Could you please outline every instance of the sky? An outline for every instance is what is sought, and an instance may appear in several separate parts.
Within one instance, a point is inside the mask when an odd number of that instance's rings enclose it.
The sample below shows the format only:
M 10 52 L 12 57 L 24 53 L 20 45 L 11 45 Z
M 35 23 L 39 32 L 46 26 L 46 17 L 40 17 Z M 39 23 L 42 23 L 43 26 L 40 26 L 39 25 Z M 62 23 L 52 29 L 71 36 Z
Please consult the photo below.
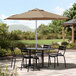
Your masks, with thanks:
M 71 8 L 74 3 L 76 3 L 76 0 L 0 0 L 0 18 L 1 20 L 9 25 L 16 24 L 24 24 L 24 25 L 34 29 L 35 27 L 35 21 L 33 20 L 34 21 L 27 20 L 29 21 L 25 20 L 26 21 L 18 20 L 3 20 L 6 18 L 14 14 L 20 14 L 18 13 L 28 12 L 26 11 L 31 10 L 37 8 L 42 9 L 49 12 L 57 14 L 62 15 L 65 10 Z M 47 21 L 43 20 L 45 21 L 41 20 L 43 21 L 38 21 L 38 26 L 41 24 L 45 24 L 46 25 L 50 23 L 52 21 L 48 20 L 49 21 L 45 20 Z

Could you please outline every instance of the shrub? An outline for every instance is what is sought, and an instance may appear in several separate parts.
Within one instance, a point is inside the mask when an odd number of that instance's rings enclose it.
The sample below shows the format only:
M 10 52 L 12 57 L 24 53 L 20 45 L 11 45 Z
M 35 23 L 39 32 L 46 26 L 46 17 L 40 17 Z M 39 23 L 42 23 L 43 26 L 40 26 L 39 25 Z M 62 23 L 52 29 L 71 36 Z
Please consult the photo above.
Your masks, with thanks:
M 25 44 L 21 42 L 15 42 L 14 45 L 14 47 L 23 48 L 25 47 Z
M 6 49 L 1 49 L 0 47 L 0 57 L 1 57 L 5 56 L 7 52 Z
M 70 44 L 71 48 L 72 49 L 76 49 L 76 43 L 72 43 Z
M 67 46 L 69 44 L 66 42 L 62 42 L 61 45 L 63 45 Z
M 15 54 L 17 55 L 21 55 L 21 50 L 17 48 L 15 48 Z
M 8 49 L 6 53 L 6 57 L 7 56 L 13 55 L 12 54 L 11 50 Z
M 0 67 L 0 76 L 18 76 L 17 71 L 17 69 L 13 70 L 15 71 L 10 72 L 10 70 L 9 70 L 7 65 L 3 67 Z M 5 68 L 5 69 L 4 70 L 4 68 Z
M 67 46 L 68 49 L 71 49 L 71 45 L 69 43 Z
M 38 33 L 37 35 L 37 39 L 46 39 L 46 35 L 45 35 Z
M 53 43 L 51 44 L 52 48 L 58 48 L 59 46 L 59 44 L 57 43 Z
M 30 47 L 34 47 L 35 49 L 36 45 L 37 44 L 29 44 L 25 46 Z M 41 47 L 38 43 L 37 46 L 37 47 Z
M 1 48 L 6 49 L 8 49 L 9 45 L 10 47 L 11 41 L 5 39 L 1 39 L 0 42 L 0 44 Z
M 19 35 L 12 33 L 10 35 L 10 39 L 15 40 L 20 40 L 20 39 Z
M 58 34 L 54 34 L 53 32 L 52 34 L 48 34 L 47 37 L 47 39 L 61 39 L 62 37 L 62 35 Z

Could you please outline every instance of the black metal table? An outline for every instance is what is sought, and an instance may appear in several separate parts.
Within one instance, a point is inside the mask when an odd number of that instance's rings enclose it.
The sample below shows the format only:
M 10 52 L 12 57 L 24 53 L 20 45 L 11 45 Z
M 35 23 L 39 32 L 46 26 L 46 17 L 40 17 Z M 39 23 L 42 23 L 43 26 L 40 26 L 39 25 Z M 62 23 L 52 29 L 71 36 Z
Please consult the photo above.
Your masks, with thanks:
M 42 62 L 42 67 L 44 67 L 44 51 L 47 50 L 51 50 L 53 48 L 23 48 L 24 50 L 28 50 L 29 52 L 29 56 L 31 56 L 31 50 L 43 51 L 42 52 L 42 56 L 41 54 Z M 29 65 L 31 65 L 31 59 L 29 59 Z

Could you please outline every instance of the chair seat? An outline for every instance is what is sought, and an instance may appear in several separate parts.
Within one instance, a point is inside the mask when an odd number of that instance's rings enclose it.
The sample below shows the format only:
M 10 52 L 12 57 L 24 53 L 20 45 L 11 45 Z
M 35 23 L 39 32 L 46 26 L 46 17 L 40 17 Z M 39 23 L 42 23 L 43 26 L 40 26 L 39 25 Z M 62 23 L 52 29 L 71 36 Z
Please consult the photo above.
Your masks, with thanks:
M 59 56 L 63 56 L 63 54 L 61 53 L 56 54 Z
M 25 55 L 22 57 L 27 58 L 33 58 L 33 56 Z
M 34 56 L 33 59 L 39 59 L 39 57 L 38 56 Z
M 55 54 L 50 54 L 49 57 L 57 57 L 59 55 Z
M 36 53 L 37 56 L 41 56 L 43 54 L 41 53 Z

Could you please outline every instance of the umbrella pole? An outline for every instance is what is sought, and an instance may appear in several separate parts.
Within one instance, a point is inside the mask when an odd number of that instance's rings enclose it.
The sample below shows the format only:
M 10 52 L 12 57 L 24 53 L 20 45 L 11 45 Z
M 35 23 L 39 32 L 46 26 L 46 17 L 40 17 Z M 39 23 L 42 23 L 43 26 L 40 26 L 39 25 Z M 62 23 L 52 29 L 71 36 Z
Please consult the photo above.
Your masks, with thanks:
M 36 21 L 36 49 L 37 47 L 37 19 Z

